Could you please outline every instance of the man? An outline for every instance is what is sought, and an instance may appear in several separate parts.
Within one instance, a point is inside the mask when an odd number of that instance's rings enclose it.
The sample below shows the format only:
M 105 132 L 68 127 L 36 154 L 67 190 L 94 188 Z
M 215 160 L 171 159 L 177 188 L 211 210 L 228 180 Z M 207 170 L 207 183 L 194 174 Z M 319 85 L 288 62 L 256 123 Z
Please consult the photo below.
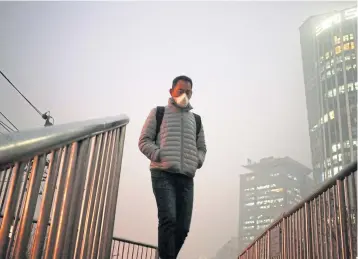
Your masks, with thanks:
M 189 231 L 191 220 L 193 204 L 193 197 L 194 185 L 193 180 L 196 170 L 202 167 L 205 159 L 206 151 L 206 147 L 203 127 L 199 116 L 191 112 L 192 107 L 189 102 L 192 95 L 192 90 L 193 84 L 191 78 L 184 76 L 179 76 L 173 80 L 172 87 L 170 90 L 171 97 L 166 107 L 159 107 L 152 109 L 143 127 L 139 141 L 139 148 L 144 155 L 151 160 L 150 166 L 153 191 L 157 202 L 159 224 L 158 229 L 158 241 L 159 255 L 160 259 L 176 259 L 181 248 Z

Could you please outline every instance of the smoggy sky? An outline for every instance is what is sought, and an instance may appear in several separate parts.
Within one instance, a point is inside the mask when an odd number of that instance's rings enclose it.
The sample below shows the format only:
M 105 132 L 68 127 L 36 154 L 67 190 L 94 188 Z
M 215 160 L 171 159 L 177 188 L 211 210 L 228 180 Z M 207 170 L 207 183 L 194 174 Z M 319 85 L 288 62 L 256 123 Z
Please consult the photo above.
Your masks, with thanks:
M 238 175 L 247 172 L 242 167 L 248 157 L 256 161 L 265 156 L 289 156 L 310 167 L 310 154 L 298 26 L 309 16 L 353 6 L 354 2 L 114 2 L 1 2 L 0 7 L 0 68 L 27 97 L 43 112 L 50 110 L 56 124 L 127 113 L 131 120 L 128 126 L 116 218 L 115 235 L 139 241 L 156 244 L 157 232 L 156 209 L 150 181 L 149 162 L 138 150 L 137 144 L 142 125 L 151 108 L 166 104 L 172 79 L 177 75 L 184 74 L 192 77 L 194 83 L 192 103 L 195 112 L 201 115 L 206 132 L 208 152 L 205 166 L 198 171 L 195 180 L 195 205 L 191 231 L 181 254 L 181 259 L 195 259 L 201 255 L 211 256 L 232 237 L 237 235 L 239 182 Z M 44 123 L 40 117 L 9 85 L 4 79 L 0 77 L 0 111 L 7 115 L 20 130 L 42 126 Z

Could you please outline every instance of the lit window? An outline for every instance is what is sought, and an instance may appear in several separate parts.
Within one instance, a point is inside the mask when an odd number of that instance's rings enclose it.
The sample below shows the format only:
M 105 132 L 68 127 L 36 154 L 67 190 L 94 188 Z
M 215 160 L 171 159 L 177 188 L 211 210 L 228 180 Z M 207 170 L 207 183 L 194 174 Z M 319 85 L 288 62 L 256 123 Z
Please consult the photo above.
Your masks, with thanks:
M 345 143 L 344 141 L 344 148 L 350 148 L 350 142 L 348 139 Z
M 333 120 L 335 118 L 334 115 L 334 111 L 330 111 L 329 114 L 330 119 Z
M 336 96 L 336 88 L 334 88 L 333 91 L 333 96 Z
M 332 146 L 332 151 L 335 153 L 337 150 L 337 145 L 335 144 L 333 145 Z
M 352 66 L 353 65 L 350 64 L 346 65 L 346 69 L 348 72 L 351 68 L 352 70 Z
M 350 49 L 350 44 L 349 43 L 345 43 L 343 46 L 343 50 L 345 50 L 345 51 Z
M 342 153 L 338 154 L 338 161 L 341 162 L 342 160 L 342 154 L 340 154 Z
M 247 176 L 246 179 L 246 181 L 250 181 L 255 179 L 255 176 Z
M 326 65 L 326 69 L 332 68 L 331 67 L 330 62 L 327 62 Z
M 328 52 L 325 53 L 325 57 L 327 60 L 330 56 L 330 53 Z
M 354 91 L 354 87 L 353 83 L 348 83 L 348 91 Z
M 328 115 L 326 113 L 324 116 L 324 122 L 325 124 L 328 120 Z
M 275 192 L 283 192 L 283 188 L 279 188 L 277 189 L 273 189 L 270 191 Z
M 340 44 L 340 38 L 336 36 L 334 36 L 334 41 L 335 45 Z
M 350 40 L 353 40 L 354 39 L 354 35 L 352 33 L 348 36 L 350 36 Z
M 328 177 L 332 177 L 332 172 L 333 171 L 329 170 L 327 172 Z
M 340 172 L 343 168 L 343 166 L 339 166 L 339 170 Z
M 357 140 L 353 140 L 353 145 L 356 146 L 357 146 Z
M 333 160 L 333 164 L 336 164 L 338 160 L 338 156 L 336 155 L 335 154 L 332 158 Z
M 355 45 L 354 42 L 351 42 L 351 49 L 355 49 Z
M 335 53 L 337 54 L 341 53 L 342 49 L 341 51 L 341 46 L 337 46 L 335 49 Z
M 344 43 L 345 42 L 349 40 L 349 35 L 344 35 L 343 38 Z
M 328 97 L 333 97 L 333 93 L 332 90 L 329 90 L 328 93 Z
M 245 206 L 253 206 L 254 204 L 254 202 L 249 202 L 251 203 L 246 203 Z
M 344 85 L 340 86 L 339 87 L 339 91 L 340 93 L 344 93 L 345 91 Z
M 245 221 L 244 224 L 249 225 L 249 224 L 253 224 L 256 222 L 252 220 L 249 221 Z
M 333 170 L 334 175 L 336 175 L 339 171 L 338 167 L 334 167 Z
M 327 71 L 327 76 L 331 76 L 331 71 L 329 71 L 331 70 Z

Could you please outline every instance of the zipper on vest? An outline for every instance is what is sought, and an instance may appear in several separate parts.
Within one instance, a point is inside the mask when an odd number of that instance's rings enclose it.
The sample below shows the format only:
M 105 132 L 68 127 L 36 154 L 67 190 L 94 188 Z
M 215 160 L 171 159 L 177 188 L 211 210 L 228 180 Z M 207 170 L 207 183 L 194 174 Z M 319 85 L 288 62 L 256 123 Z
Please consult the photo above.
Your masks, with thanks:
M 184 120 L 183 116 L 184 114 L 182 109 L 181 112 L 181 169 L 180 167 L 181 173 L 185 173 L 183 172 L 184 156 Z

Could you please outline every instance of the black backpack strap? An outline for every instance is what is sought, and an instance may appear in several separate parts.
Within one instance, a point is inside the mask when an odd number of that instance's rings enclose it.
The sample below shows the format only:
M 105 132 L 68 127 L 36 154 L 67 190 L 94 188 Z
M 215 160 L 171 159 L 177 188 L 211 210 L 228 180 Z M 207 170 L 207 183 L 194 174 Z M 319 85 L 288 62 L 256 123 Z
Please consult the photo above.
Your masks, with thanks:
M 156 112 L 156 132 L 155 136 L 154 141 L 156 141 L 158 133 L 160 132 L 160 128 L 163 120 L 165 109 L 166 108 L 162 106 L 158 106 Z
M 195 118 L 196 126 L 196 140 L 198 140 L 198 136 L 200 132 L 202 124 L 201 119 L 202 118 L 198 115 L 194 113 L 193 113 Z

